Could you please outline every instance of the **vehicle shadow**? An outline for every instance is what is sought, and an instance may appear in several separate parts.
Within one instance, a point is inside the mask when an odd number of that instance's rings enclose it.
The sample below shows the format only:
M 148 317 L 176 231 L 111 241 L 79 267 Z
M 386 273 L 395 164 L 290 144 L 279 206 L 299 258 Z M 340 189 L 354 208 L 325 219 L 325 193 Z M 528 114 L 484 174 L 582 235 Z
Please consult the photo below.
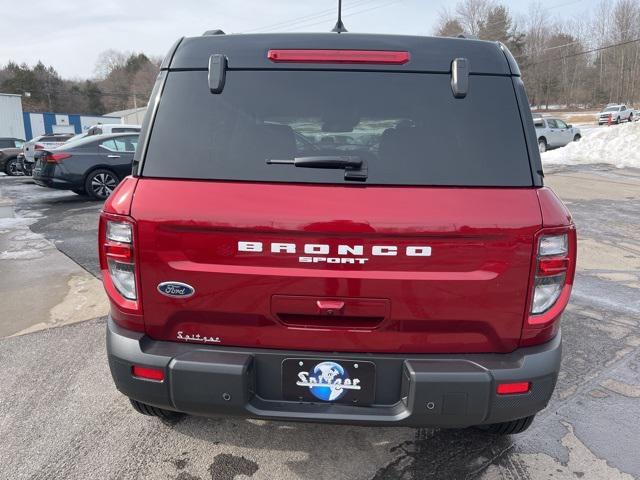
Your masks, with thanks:
M 384 427 L 369 427 L 305 423 L 277 422 L 236 418 L 206 419 L 195 417 L 187 417 L 170 427 L 176 432 L 205 442 L 242 448 L 269 451 L 269 455 L 257 454 L 258 458 L 279 458 L 284 468 L 294 473 L 295 477 L 315 480 L 340 478 L 381 480 L 438 479 L 460 479 L 480 472 L 494 459 L 511 448 L 513 441 L 508 437 L 492 436 L 474 429 L 439 429 Z M 244 462 L 238 462 L 243 469 L 248 468 Z M 228 460 L 223 468 L 230 468 Z M 244 470 L 240 470 L 235 474 L 242 474 Z M 210 469 L 216 466 L 215 460 Z

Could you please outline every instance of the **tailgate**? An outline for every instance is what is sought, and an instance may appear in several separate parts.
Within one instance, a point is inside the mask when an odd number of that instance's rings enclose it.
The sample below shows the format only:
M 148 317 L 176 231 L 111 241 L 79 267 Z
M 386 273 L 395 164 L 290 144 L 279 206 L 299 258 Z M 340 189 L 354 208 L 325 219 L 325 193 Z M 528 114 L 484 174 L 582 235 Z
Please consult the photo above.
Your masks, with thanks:
M 516 348 L 521 332 L 528 289 L 533 234 L 540 228 L 541 218 L 535 188 L 487 188 L 343 186 L 197 181 L 141 178 L 132 204 L 132 215 L 137 222 L 142 301 L 146 329 L 151 338 L 237 346 L 342 352 L 507 352 Z M 195 289 L 192 296 L 171 297 L 158 292 L 162 282 L 182 282 Z

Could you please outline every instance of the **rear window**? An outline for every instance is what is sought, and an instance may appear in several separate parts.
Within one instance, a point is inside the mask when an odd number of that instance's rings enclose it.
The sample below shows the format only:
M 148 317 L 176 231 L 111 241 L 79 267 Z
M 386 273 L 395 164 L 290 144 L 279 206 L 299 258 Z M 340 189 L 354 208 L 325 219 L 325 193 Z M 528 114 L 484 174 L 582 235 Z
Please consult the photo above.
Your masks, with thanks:
M 131 135 L 132 136 L 116 137 L 112 138 L 102 141 L 99 145 L 104 148 L 110 151 L 119 152 L 135 152 L 137 145 L 138 141 L 138 137 Z
M 141 174 L 150 177 L 280 182 L 345 183 L 344 170 L 294 167 L 290 164 L 268 164 L 269 160 L 289 160 L 299 157 L 354 157 L 367 163 L 368 175 L 366 184 L 404 185 L 532 186 L 531 173 L 523 129 L 511 79 L 507 77 L 474 75 L 470 79 L 469 93 L 465 99 L 454 99 L 448 74 L 335 71 L 227 71 L 226 86 L 221 94 L 209 93 L 206 71 L 169 72 L 158 109 Z
M 112 128 L 112 133 L 122 133 L 135 132 L 139 132 L 141 128 L 133 127 L 118 127 L 116 128 Z
M 54 136 L 44 136 L 39 139 L 40 142 L 64 142 L 73 136 L 71 135 L 58 135 Z

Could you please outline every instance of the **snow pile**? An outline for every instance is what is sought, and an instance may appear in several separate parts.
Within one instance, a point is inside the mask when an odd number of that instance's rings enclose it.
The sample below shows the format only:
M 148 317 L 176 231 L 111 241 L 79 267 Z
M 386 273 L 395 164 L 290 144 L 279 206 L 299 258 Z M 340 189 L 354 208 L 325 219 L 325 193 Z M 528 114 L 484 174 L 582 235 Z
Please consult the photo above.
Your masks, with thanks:
M 640 121 L 607 127 L 595 128 L 588 133 L 583 131 L 583 137 L 580 141 L 571 143 L 564 147 L 546 152 L 541 155 L 543 165 L 571 165 L 594 164 L 610 164 L 619 168 L 629 167 L 640 168 Z

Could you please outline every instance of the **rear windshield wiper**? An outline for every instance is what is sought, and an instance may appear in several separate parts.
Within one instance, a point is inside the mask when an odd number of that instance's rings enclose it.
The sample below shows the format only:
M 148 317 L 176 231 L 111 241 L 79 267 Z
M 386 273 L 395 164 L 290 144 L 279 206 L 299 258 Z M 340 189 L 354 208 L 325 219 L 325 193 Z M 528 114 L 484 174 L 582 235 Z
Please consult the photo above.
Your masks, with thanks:
M 361 157 L 355 156 L 345 156 L 327 155 L 325 156 L 310 156 L 296 157 L 292 159 L 267 159 L 266 164 L 287 164 L 302 168 L 345 169 L 345 180 L 365 181 L 367 177 L 367 164 Z

